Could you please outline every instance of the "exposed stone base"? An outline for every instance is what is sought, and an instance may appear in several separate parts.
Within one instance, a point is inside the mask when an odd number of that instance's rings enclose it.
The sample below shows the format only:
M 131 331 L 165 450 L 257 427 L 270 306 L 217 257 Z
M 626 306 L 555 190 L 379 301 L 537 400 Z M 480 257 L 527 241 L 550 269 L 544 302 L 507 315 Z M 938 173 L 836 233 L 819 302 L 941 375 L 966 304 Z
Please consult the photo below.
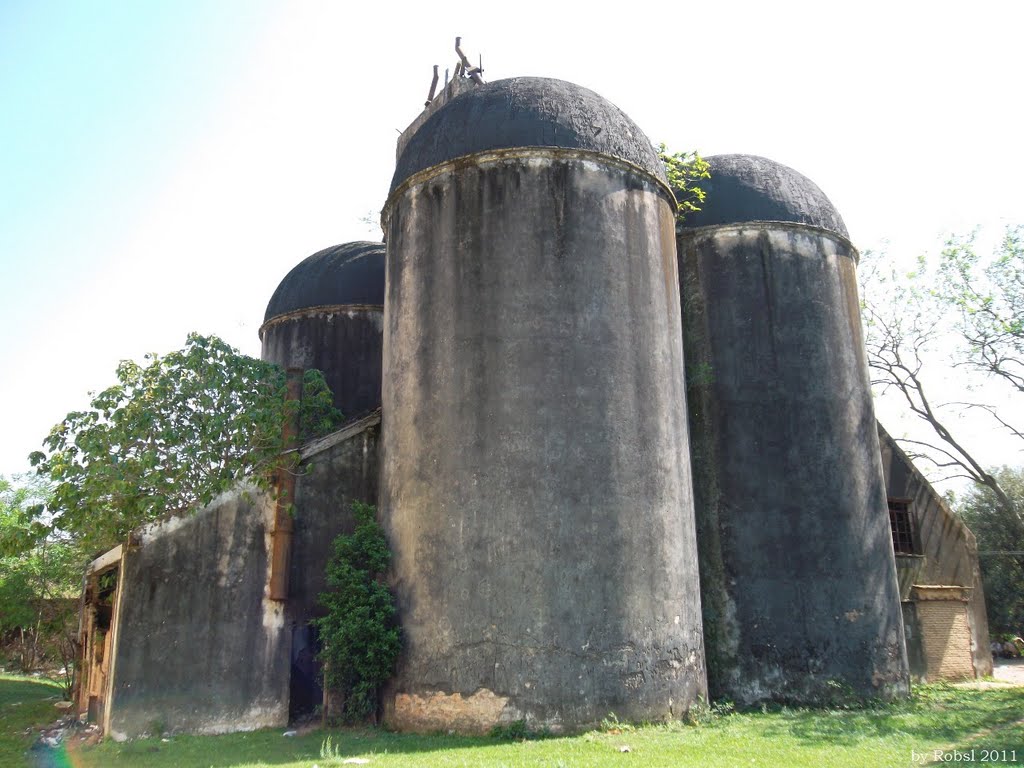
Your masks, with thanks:
M 389 703 L 386 718 L 388 724 L 397 730 L 424 733 L 451 731 L 469 735 L 480 735 L 489 733 L 495 726 L 512 722 L 520 718 L 520 714 L 515 708 L 508 705 L 509 697 L 502 697 L 487 689 L 482 688 L 466 698 L 459 693 L 449 694 L 439 691 L 421 695 L 402 693 L 396 694 L 393 701 Z

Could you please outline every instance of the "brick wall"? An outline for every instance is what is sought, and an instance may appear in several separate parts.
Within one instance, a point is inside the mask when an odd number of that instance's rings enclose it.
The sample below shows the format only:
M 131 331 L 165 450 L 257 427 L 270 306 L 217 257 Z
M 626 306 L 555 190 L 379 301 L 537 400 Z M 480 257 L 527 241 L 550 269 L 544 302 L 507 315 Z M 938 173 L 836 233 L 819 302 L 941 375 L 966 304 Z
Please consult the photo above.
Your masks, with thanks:
M 917 614 L 925 660 L 926 678 L 929 682 L 940 680 L 958 680 L 974 678 L 975 674 L 971 650 L 971 629 L 969 621 L 967 600 L 960 590 L 951 591 L 948 595 L 921 594 L 926 590 L 915 589 L 917 600 Z

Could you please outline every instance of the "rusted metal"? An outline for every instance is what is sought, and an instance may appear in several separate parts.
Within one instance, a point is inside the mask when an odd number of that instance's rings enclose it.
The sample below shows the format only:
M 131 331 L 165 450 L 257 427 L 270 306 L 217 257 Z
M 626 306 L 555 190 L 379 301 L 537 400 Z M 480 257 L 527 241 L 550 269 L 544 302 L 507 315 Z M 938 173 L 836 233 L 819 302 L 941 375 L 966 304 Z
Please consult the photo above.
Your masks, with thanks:
M 461 37 L 456 37 L 455 46 L 455 50 L 460 59 L 462 71 L 466 76 L 473 80 L 476 84 L 481 85 L 485 83 L 482 77 L 482 56 L 481 59 L 481 66 L 477 67 L 472 66 L 467 57 L 461 48 Z
M 425 102 L 424 107 L 429 106 L 431 102 L 434 99 L 437 85 L 439 80 L 439 67 L 435 64 L 433 67 L 433 75 L 431 84 L 427 99 Z
M 272 533 L 272 551 L 269 584 L 269 595 L 271 600 L 284 601 L 288 596 L 288 575 L 293 525 L 293 507 L 295 487 L 295 476 L 290 467 L 284 466 L 278 471 L 277 484 L 277 498 Z M 295 404 L 283 427 L 283 440 L 286 451 L 294 450 L 298 441 L 298 404 L 301 400 L 302 390 L 303 368 L 288 368 L 287 373 L 287 401 Z

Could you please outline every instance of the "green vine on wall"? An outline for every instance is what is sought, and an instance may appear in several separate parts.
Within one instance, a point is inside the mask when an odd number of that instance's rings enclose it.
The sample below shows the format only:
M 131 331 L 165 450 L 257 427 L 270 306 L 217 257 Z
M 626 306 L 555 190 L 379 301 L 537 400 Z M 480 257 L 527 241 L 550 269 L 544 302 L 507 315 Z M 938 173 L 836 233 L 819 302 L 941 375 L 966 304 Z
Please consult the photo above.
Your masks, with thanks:
M 352 534 L 343 534 L 335 539 L 326 574 L 329 590 L 319 596 L 320 605 L 327 610 L 327 615 L 315 621 L 324 645 L 319 657 L 325 665 L 325 685 L 343 696 L 341 719 L 350 723 L 376 717 L 380 688 L 393 673 L 400 649 L 400 634 L 394 597 L 383 580 L 391 555 L 383 530 L 377 522 L 375 506 L 356 501 L 351 505 L 357 524 Z

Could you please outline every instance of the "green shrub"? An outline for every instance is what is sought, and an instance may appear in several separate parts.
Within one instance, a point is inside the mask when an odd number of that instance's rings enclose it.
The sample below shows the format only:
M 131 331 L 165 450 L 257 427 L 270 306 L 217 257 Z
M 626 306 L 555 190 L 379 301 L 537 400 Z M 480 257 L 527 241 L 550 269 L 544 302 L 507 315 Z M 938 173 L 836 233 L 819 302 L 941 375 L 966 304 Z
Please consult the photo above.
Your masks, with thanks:
M 520 741 L 527 740 L 531 735 L 527 727 L 525 720 L 520 719 L 507 724 L 496 725 L 490 730 L 489 735 L 494 739 Z
M 352 534 L 338 536 L 333 543 L 333 554 L 327 565 L 328 591 L 321 594 L 318 601 L 328 614 L 316 622 L 324 645 L 319 658 L 325 663 L 325 685 L 343 695 L 342 720 L 352 722 L 375 718 L 380 687 L 392 675 L 400 649 L 400 637 L 394 598 L 382 579 L 390 561 L 390 553 L 383 531 L 375 519 L 376 507 L 355 501 L 352 506 L 357 526 Z

